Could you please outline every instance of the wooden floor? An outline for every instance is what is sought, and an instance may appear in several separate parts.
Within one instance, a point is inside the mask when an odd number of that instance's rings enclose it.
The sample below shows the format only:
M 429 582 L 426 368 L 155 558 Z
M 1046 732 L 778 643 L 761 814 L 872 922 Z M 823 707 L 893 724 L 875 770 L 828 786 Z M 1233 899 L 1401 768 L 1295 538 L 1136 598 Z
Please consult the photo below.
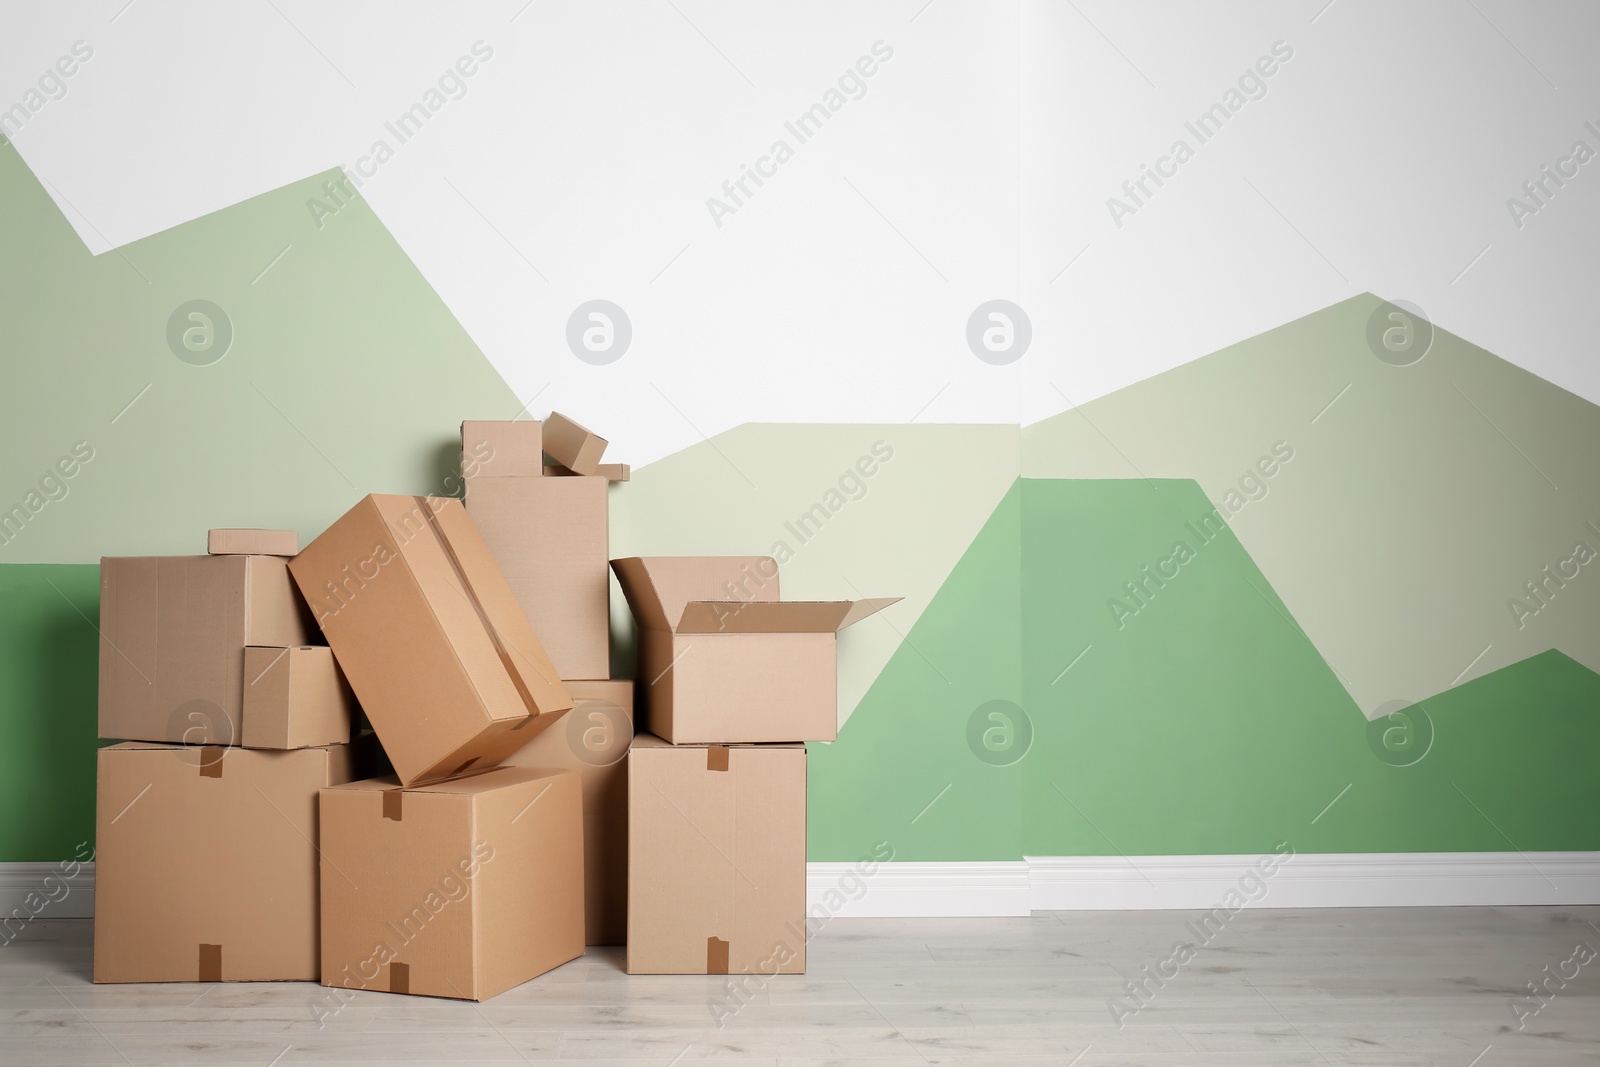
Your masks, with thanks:
M 96 986 L 90 984 L 91 930 L 89 920 L 41 920 L 0 952 L 0 1064 L 270 1064 L 538 1062 L 669 1067 L 707 1061 L 813 1067 L 831 1063 L 856 1067 L 1138 1065 L 1354 1064 L 1477 1067 L 1600 1063 L 1600 957 L 1590 962 L 1518 1029 L 1511 1005 L 1531 981 L 1561 971 L 1580 943 L 1600 951 L 1600 908 L 1243 911 L 1119 1028 L 1108 1004 L 1147 963 L 1154 968 L 1179 941 L 1194 941 L 1182 912 L 1040 913 L 1029 919 L 833 920 L 812 941 L 809 974 L 772 980 L 716 1027 L 711 1018 L 726 980 L 700 977 L 627 977 L 618 950 L 601 950 L 482 1005 L 362 992 L 318 1030 L 313 1009 L 327 994 L 310 983 Z

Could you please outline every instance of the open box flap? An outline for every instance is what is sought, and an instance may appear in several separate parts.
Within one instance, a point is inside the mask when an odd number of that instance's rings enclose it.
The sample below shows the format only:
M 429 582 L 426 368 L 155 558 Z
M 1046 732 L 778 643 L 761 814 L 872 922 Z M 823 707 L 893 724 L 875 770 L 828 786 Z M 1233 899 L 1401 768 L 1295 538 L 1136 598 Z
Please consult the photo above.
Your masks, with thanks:
M 776 602 L 697 601 L 686 604 L 674 632 L 687 634 L 734 633 L 822 633 L 835 632 L 855 623 L 898 601 L 901 598 L 879 598 L 859 601 L 798 601 Z
M 689 602 L 738 597 L 745 601 L 770 602 L 779 599 L 778 563 L 770 556 L 681 557 L 634 557 L 612 560 L 612 567 L 638 624 L 647 629 L 671 631 Z

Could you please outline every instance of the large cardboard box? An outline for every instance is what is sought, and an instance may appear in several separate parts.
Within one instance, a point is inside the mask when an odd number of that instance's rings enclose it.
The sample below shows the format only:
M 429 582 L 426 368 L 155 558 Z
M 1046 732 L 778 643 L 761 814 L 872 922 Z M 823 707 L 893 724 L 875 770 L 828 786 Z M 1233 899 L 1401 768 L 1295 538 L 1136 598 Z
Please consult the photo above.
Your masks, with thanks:
M 540 423 L 524 421 L 511 423 L 463 423 L 463 453 L 467 509 L 532 626 L 542 640 L 561 678 L 571 680 L 610 678 L 608 481 L 604 476 L 543 474 Z
M 155 982 L 313 980 L 318 978 L 318 868 L 316 811 L 319 789 L 349 780 L 351 753 L 348 745 L 277 752 L 132 742 L 100 749 L 97 758 L 95 909 L 93 976 L 95 982 Z
M 900 598 L 821 602 L 779 601 L 778 565 L 772 557 L 633 557 L 612 562 L 639 629 L 637 673 L 642 727 L 673 743 L 830 741 L 837 736 L 837 632 L 897 602 Z
M 461 503 L 451 498 L 368 495 L 289 563 L 291 572 L 310 605 L 338 662 L 402 782 L 408 785 L 459 775 L 475 767 L 493 766 L 541 732 L 571 706 L 571 698 Z
M 491 997 L 584 954 L 582 796 L 576 771 L 500 768 L 414 789 L 401 789 L 394 778 L 367 780 L 323 791 L 321 799 L 322 895 L 322 983 L 329 986 L 476 1000 Z
M 620 945 L 626 941 L 628 812 L 627 755 L 633 736 L 633 682 L 627 680 L 566 682 L 575 704 L 562 723 L 540 735 L 505 761 L 511 766 L 575 769 L 582 778 L 584 827 L 586 943 L 592 945 Z
M 791 974 L 805 971 L 806 748 L 802 745 L 673 746 L 653 735 L 639 734 L 629 753 L 629 866 L 627 968 L 628 974 Z
M 197 744 L 238 744 L 240 740 L 245 647 L 249 645 L 306 645 L 316 640 L 316 626 L 289 577 L 286 559 L 270 556 L 208 555 L 187 557 L 108 557 L 101 560 L 99 679 L 99 736 L 106 738 Z
M 303 646 L 291 648 L 250 647 L 246 649 L 242 744 L 250 748 L 289 749 L 349 743 L 359 710 L 352 691 L 327 646 Z

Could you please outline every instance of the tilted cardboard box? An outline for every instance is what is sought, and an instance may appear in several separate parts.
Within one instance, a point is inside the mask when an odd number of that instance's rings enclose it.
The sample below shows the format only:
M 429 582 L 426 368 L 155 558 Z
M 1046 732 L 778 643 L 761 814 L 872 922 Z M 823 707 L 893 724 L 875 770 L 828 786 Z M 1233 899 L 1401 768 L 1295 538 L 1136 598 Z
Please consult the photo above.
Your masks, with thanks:
M 322 983 L 329 986 L 476 1000 L 491 997 L 584 954 L 582 796 L 577 772 L 502 767 L 441 783 L 403 790 L 393 778 L 369 780 L 326 790 L 321 795 Z
M 99 679 L 99 736 L 106 738 L 197 744 L 238 744 L 241 738 L 244 661 L 246 645 L 307 645 L 316 639 L 316 626 L 289 577 L 285 558 L 268 556 L 208 555 L 181 557 L 108 557 L 101 560 Z
M 296 557 L 289 567 L 402 783 L 409 785 L 455 776 L 475 767 L 494 765 L 541 732 L 572 705 L 568 694 L 463 506 L 449 498 L 368 495 Z
M 351 755 L 348 745 L 275 752 L 216 747 L 200 748 L 133 742 L 100 749 L 97 755 L 95 910 L 93 978 L 97 982 L 160 982 L 314 980 L 318 977 L 318 868 L 316 811 L 319 789 L 349 780 Z
M 244 680 L 242 745 L 253 748 L 292 749 L 350 742 L 358 710 L 354 695 L 328 646 L 303 646 L 291 648 L 247 647 Z
M 510 423 L 463 423 L 463 467 L 466 485 L 465 504 L 525 614 L 544 645 L 561 678 L 570 680 L 607 679 L 610 673 L 608 481 L 600 476 L 543 474 L 540 423 L 523 421 Z
M 674 743 L 830 741 L 837 736 L 837 632 L 897 602 L 900 598 L 821 602 L 779 601 L 778 563 L 771 557 L 635 557 L 612 563 L 639 629 L 637 677 L 641 728 Z
M 793 974 L 805 971 L 806 941 L 805 909 L 806 753 L 804 745 L 672 746 L 656 736 L 639 734 L 629 752 L 629 866 L 627 972 L 631 974 Z
M 633 735 L 633 682 L 627 680 L 566 682 L 575 704 L 563 722 L 539 736 L 504 761 L 510 766 L 576 769 L 583 782 L 585 857 L 586 944 L 594 945 L 620 945 L 626 941 L 628 809 L 627 792 L 627 754 Z
M 543 426 L 543 449 L 553 462 L 579 475 L 595 475 L 599 473 L 599 464 L 609 442 L 564 415 L 553 411 Z

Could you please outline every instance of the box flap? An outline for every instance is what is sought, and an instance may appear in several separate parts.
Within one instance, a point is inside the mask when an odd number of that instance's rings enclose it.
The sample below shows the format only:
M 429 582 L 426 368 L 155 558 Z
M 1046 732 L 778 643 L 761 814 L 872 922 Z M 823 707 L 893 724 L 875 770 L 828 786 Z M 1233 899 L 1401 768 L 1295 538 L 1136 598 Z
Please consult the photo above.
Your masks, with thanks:
M 860 601 L 796 601 L 774 602 L 700 601 L 687 604 L 674 632 L 688 634 L 731 633 L 817 633 L 836 632 L 896 602 L 902 598 L 880 598 Z
M 777 601 L 779 597 L 778 564 L 771 556 L 724 556 L 702 557 L 683 556 L 679 557 L 632 557 L 611 562 L 638 625 L 648 629 L 671 631 L 691 601 L 733 600 L 740 603 Z
M 459 778 L 421 785 L 404 787 L 403 792 L 457 795 L 477 795 L 513 784 L 551 778 L 574 772 L 560 768 L 496 767 Z M 397 776 L 388 775 L 329 787 L 344 790 L 385 792 L 402 788 Z

